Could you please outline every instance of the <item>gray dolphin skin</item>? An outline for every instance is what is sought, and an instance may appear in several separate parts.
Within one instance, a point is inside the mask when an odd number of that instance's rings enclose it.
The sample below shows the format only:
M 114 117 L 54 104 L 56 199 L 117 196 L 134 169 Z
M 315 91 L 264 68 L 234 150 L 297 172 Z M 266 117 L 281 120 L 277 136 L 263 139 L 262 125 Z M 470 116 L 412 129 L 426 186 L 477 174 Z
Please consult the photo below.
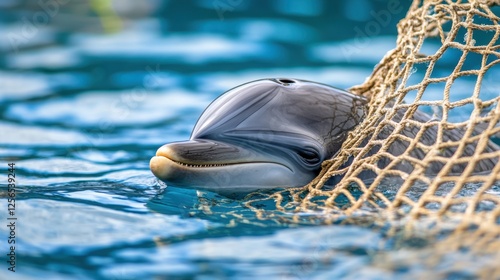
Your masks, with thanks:
M 150 162 L 150 167 L 154 175 L 169 185 L 187 188 L 204 189 L 228 196 L 242 194 L 261 189 L 296 187 L 304 186 L 318 174 L 323 160 L 331 158 L 338 152 L 349 131 L 361 121 L 365 114 L 367 100 L 351 93 L 322 84 L 302 80 L 281 78 L 259 80 L 247 83 L 227 91 L 208 106 L 199 119 L 188 141 L 170 143 L 160 147 Z

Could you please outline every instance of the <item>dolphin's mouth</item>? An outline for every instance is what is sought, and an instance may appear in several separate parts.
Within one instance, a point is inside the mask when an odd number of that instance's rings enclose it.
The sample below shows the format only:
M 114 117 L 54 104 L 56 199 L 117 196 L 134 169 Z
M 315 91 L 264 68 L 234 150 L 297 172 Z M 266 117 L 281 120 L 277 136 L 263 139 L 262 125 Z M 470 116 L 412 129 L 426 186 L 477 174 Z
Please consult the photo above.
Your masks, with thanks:
M 179 187 L 194 188 L 222 191 L 226 190 L 231 193 L 238 192 L 247 192 L 258 189 L 265 188 L 287 187 L 297 183 L 289 178 L 295 178 L 296 171 L 284 161 L 269 153 L 249 147 L 215 141 L 198 139 L 182 142 L 170 143 L 159 148 L 155 156 L 151 158 L 150 167 L 153 174 L 165 183 Z M 308 180 L 313 178 L 304 178 Z
M 205 170 L 227 168 L 239 168 L 245 166 L 253 165 L 280 166 L 293 173 L 292 169 L 284 163 L 266 153 L 260 153 L 248 148 L 217 141 L 205 140 L 191 140 L 189 141 L 171 143 L 163 146 L 158 149 L 155 156 L 151 159 L 150 164 L 151 169 L 154 175 L 161 179 L 170 180 L 174 177 L 183 176 L 183 173 L 188 171 L 193 172 L 202 172 Z
M 171 150 L 165 147 L 161 147 L 157 152 L 155 157 L 162 157 L 174 163 L 184 167 L 193 168 L 207 168 L 218 167 L 227 166 L 233 164 L 239 164 L 237 163 L 215 163 L 217 164 L 211 163 L 194 163 L 178 160 L 180 159 L 174 159 L 175 155 Z
M 211 163 L 197 164 L 179 161 L 171 158 L 171 156 L 165 154 L 161 154 L 157 153 L 156 157 L 162 157 L 176 164 L 180 165 L 184 167 L 193 168 L 207 168 L 222 167 L 226 166 L 237 165 L 253 163 L 275 163 L 273 162 L 254 162 L 256 161 L 248 162 L 241 162 L 221 163 L 215 163 L 217 164 Z

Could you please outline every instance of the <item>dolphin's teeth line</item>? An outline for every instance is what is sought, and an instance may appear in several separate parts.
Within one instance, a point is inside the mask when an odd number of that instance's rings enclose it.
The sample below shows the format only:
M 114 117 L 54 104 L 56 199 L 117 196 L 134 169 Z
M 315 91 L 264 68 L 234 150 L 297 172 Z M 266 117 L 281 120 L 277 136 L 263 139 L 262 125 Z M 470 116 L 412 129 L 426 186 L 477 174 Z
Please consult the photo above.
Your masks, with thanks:
M 234 165 L 240 164 L 259 163 L 273 163 L 271 162 L 260 161 L 252 162 L 238 162 L 223 164 L 207 164 L 203 165 L 191 164 L 177 161 L 169 158 L 169 160 L 170 160 L 180 165 L 191 168 L 205 168 L 220 167 Z
M 225 164 L 206 164 L 202 165 L 192 164 L 181 162 L 170 159 L 172 161 L 180 165 L 193 168 L 202 168 L 217 167 L 226 166 L 234 164 L 238 164 L 239 163 Z

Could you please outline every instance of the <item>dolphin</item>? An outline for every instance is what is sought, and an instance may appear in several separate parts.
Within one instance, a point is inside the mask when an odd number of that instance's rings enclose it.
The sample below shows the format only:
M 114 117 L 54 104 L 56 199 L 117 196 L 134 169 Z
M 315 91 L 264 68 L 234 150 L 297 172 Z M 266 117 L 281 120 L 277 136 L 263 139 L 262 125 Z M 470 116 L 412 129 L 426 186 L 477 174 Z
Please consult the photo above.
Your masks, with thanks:
M 323 161 L 332 158 L 340 149 L 349 132 L 363 119 L 366 113 L 366 99 L 343 90 L 318 83 L 295 79 L 279 78 L 258 80 L 241 85 L 226 92 L 210 104 L 199 118 L 188 141 L 170 143 L 159 148 L 150 162 L 150 167 L 153 174 L 168 185 L 212 191 L 227 196 L 242 194 L 261 189 L 296 187 L 307 185 L 319 172 Z
M 231 197 L 237 197 L 256 190 L 305 186 L 319 174 L 322 162 L 335 156 L 339 151 L 349 132 L 363 120 L 367 112 L 368 99 L 337 88 L 322 84 L 298 79 L 279 78 L 258 80 L 241 85 L 226 92 L 210 104 L 199 118 L 188 141 L 170 143 L 160 147 L 150 162 L 150 168 L 155 176 L 169 185 L 180 187 L 207 190 Z M 386 151 L 396 157 L 406 153 L 415 159 L 420 160 L 426 158 L 427 152 L 418 147 L 408 150 L 410 143 L 403 138 L 392 142 Z M 429 163 L 425 171 L 425 175 L 434 176 L 444 167 L 447 158 L 452 157 L 458 150 L 456 145 L 439 149 L 439 159 Z M 435 145 L 439 133 L 437 125 L 427 127 L 419 139 L 420 143 L 428 147 Z M 497 158 L 486 158 L 476 163 L 474 169 L 476 173 L 491 171 L 498 162 Z M 465 132 L 465 128 L 448 129 L 443 136 L 444 142 L 461 140 Z M 407 122 L 401 133 L 407 139 L 414 139 L 422 128 Z M 414 164 L 403 159 L 392 168 L 409 173 L 413 171 Z M 469 157 L 475 155 L 477 142 L 470 142 L 463 148 L 461 157 Z M 411 118 L 418 123 L 432 122 L 431 116 L 417 110 Z M 375 139 L 382 140 L 388 138 L 394 128 L 388 125 L 383 127 Z M 452 166 L 450 173 L 461 174 L 469 163 L 461 161 Z M 380 156 L 376 166 L 381 169 L 385 168 L 393 161 L 385 156 Z M 397 111 L 392 121 L 398 124 L 408 110 L 403 109 Z M 500 148 L 490 140 L 482 153 L 490 153 Z M 377 176 L 373 171 L 366 170 L 359 175 L 362 180 Z M 381 145 L 375 145 L 366 156 L 372 155 L 379 152 Z M 474 135 L 480 134 L 482 130 L 479 124 L 474 130 Z M 369 136 L 360 146 L 368 145 Z

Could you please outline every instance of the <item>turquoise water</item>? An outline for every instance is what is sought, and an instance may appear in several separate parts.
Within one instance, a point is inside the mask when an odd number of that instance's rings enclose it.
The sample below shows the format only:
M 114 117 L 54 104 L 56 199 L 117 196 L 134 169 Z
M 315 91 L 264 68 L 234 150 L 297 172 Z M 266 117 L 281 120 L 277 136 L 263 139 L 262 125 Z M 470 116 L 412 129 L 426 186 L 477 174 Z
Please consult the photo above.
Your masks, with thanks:
M 177 1 L 9 1 L 0 2 L 0 162 L 2 171 L 0 220 L 1 264 L 0 279 L 373 279 L 395 279 L 425 275 L 430 271 L 423 265 L 432 245 L 423 240 L 396 246 L 394 239 L 386 237 L 384 231 L 370 226 L 336 225 L 302 225 L 283 223 L 278 220 L 261 220 L 240 201 L 166 186 L 156 180 L 149 170 L 148 163 L 158 147 L 168 142 L 187 139 L 198 117 L 206 106 L 221 93 L 244 82 L 267 77 L 286 77 L 306 79 L 346 88 L 363 82 L 383 55 L 395 45 L 396 23 L 404 15 L 408 5 L 389 7 L 386 1 L 262 1 L 226 0 L 181 2 Z M 462 252 L 447 255 L 431 272 L 435 276 L 451 279 L 471 279 L 482 265 L 491 265 L 492 260 Z M 8 270 L 7 260 L 9 231 L 7 227 L 8 163 L 15 163 L 16 189 L 15 273 Z M 449 265 L 455 262 L 474 264 L 466 269 Z

